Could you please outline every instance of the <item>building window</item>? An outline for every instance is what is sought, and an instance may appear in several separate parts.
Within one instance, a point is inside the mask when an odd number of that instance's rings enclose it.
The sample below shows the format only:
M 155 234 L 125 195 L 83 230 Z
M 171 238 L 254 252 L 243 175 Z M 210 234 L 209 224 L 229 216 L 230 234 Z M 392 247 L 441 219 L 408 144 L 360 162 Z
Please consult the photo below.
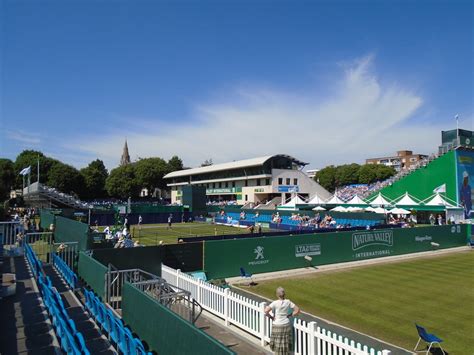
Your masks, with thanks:
M 248 180 L 245 180 L 245 185 L 247 188 L 248 184 Z
M 291 181 L 291 179 L 290 178 L 286 178 L 286 185 L 290 185 Z
M 210 188 L 210 184 L 208 182 L 207 184 L 207 188 Z
M 219 182 L 218 186 L 219 184 L 219 188 L 222 188 L 222 182 Z
M 216 186 L 214 182 L 212 185 L 213 190 L 214 189 L 215 189 Z
M 298 180 L 299 179 L 295 178 L 293 180 L 293 185 L 298 185 Z
M 261 186 L 261 180 L 259 179 L 256 180 L 256 185 L 259 186 Z
M 234 180 L 232 183 L 232 184 L 233 189 L 236 185 Z
M 228 182 L 225 182 L 225 188 L 228 188 L 229 187 Z
M 282 178 L 278 178 L 278 185 L 282 185 L 283 183 L 283 179 Z
M 268 177 L 265 182 L 266 185 L 270 185 L 270 180 Z
M 248 201 L 248 195 L 245 195 L 245 201 Z

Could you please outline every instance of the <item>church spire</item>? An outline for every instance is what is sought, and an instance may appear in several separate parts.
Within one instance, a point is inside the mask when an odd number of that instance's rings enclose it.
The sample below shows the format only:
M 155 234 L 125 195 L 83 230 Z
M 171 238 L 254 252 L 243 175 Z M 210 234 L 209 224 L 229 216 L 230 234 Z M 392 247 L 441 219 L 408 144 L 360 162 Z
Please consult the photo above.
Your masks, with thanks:
M 125 142 L 121 159 L 120 164 L 122 166 L 129 164 L 130 164 L 130 156 L 129 154 L 127 140 L 125 140 Z

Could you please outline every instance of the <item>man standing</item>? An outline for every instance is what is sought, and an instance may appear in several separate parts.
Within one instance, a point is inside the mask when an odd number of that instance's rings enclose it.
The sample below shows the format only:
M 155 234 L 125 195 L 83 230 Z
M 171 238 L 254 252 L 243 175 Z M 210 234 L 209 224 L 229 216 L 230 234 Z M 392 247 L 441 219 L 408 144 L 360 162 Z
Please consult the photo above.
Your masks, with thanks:
M 464 217 L 466 218 L 470 218 L 470 213 L 472 206 L 471 188 L 469 184 L 469 175 L 467 171 L 463 171 L 463 182 L 460 188 L 460 196 L 461 204 L 464 208 Z
M 170 214 L 167 221 L 168 221 L 168 225 L 167 229 L 172 229 L 172 214 Z
M 141 226 L 142 222 L 142 217 L 143 216 L 139 215 L 138 220 L 138 225 Z

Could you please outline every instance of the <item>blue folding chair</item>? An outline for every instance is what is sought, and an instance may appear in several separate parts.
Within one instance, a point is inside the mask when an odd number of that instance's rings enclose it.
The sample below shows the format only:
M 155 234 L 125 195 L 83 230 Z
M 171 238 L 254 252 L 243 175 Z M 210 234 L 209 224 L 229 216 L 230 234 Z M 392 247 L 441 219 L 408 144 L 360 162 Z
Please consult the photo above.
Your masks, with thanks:
M 422 340 L 427 343 L 429 344 L 429 346 L 426 352 L 427 355 L 434 344 L 438 344 L 443 354 L 445 354 L 445 353 L 440 343 L 444 341 L 436 336 L 436 335 L 428 333 L 427 332 L 425 328 L 416 324 L 415 324 L 419 337 L 418 341 L 414 349 L 415 352 L 422 352 L 422 350 L 417 350 L 417 348 L 419 344 Z
M 243 267 L 240 267 L 240 273 L 241 277 L 245 279 L 250 280 L 250 284 L 254 283 L 253 282 L 252 278 L 252 274 L 251 273 L 247 273 Z

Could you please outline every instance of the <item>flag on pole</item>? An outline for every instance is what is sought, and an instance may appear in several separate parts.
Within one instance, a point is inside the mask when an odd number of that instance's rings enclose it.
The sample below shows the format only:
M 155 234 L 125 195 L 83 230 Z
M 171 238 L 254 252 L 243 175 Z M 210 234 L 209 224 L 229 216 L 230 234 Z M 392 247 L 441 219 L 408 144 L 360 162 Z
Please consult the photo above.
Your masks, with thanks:
M 20 175 L 24 175 L 23 176 L 27 175 L 31 173 L 31 166 L 27 166 L 29 167 L 23 169 L 23 170 L 20 171 Z
M 446 193 L 446 183 L 443 184 L 437 187 L 433 190 L 433 193 Z

